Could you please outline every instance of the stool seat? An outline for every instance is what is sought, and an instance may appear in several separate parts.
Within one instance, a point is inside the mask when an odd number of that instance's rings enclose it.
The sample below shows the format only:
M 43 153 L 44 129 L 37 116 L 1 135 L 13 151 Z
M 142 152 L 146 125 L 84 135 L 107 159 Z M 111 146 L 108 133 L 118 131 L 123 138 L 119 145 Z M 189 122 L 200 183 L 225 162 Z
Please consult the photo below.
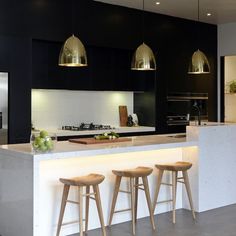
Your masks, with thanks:
M 82 186 L 97 185 L 101 183 L 105 178 L 103 175 L 97 174 L 92 174 L 94 173 L 84 176 L 76 177 L 68 179 L 62 178 L 58 179 L 64 184 L 74 186 Z
M 192 167 L 192 163 L 186 162 L 175 162 L 177 163 L 165 164 L 159 164 L 155 165 L 156 167 L 157 168 L 161 170 L 176 171 L 185 171 L 191 168 Z
M 123 177 L 144 177 L 150 175 L 152 173 L 153 169 L 148 167 L 138 167 L 133 169 L 119 170 L 112 170 L 113 173 L 118 176 Z
M 154 213 L 156 205 L 159 203 L 172 202 L 172 207 L 173 223 L 177 222 L 176 221 L 176 212 L 175 214 L 176 208 L 176 200 L 177 186 L 177 182 L 184 184 L 186 188 L 187 193 L 189 200 L 191 211 L 192 211 L 193 219 L 195 219 L 195 214 L 193 204 L 192 197 L 189 180 L 187 170 L 191 168 L 192 167 L 192 163 L 187 162 L 183 162 L 179 162 L 163 164 L 159 164 L 155 165 L 158 170 L 158 176 L 157 185 L 154 198 L 153 209 L 153 213 Z M 165 185 L 173 187 L 172 188 L 172 199 L 164 201 L 161 201 L 157 202 L 158 197 L 161 185 Z M 172 177 L 172 183 L 168 183 L 162 182 L 163 175 L 165 171 L 171 171 Z M 182 172 L 182 177 L 179 177 L 177 173 Z
M 75 222 L 63 223 L 64 214 L 67 203 L 77 204 L 79 207 L 79 235 L 84 236 L 83 231 L 83 221 L 85 220 L 85 232 L 87 232 L 88 228 L 89 208 L 90 203 L 90 199 L 95 200 L 101 225 L 102 231 L 103 236 L 106 236 L 106 233 L 102 210 L 100 193 L 99 189 L 99 185 L 105 178 L 104 176 L 99 174 L 92 173 L 86 176 L 82 176 L 71 178 L 61 178 L 58 180 L 64 184 L 61 205 L 60 212 L 59 216 L 57 229 L 56 236 L 60 236 L 61 226 L 71 224 Z M 78 201 L 68 200 L 69 192 L 72 187 L 78 189 Z M 85 211 L 85 218 L 83 220 L 83 203 L 84 205 L 83 197 L 86 197 L 85 204 L 86 206 Z M 86 189 L 86 194 L 83 193 L 83 189 Z M 92 186 L 93 192 L 89 192 Z
M 149 211 L 150 215 L 150 219 L 153 230 L 155 230 L 155 226 L 151 201 L 149 188 L 148 183 L 148 178 L 147 176 L 151 174 L 153 170 L 152 168 L 146 167 L 138 167 L 133 169 L 117 170 L 112 170 L 112 171 L 116 176 L 115 184 L 112 201 L 109 221 L 109 225 L 111 225 L 114 213 L 118 213 L 126 211 L 131 211 L 132 227 L 132 232 L 134 236 L 135 234 L 136 229 L 135 224 L 137 220 L 138 198 L 138 191 L 141 190 L 145 192 L 145 194 Z M 130 194 L 130 208 L 126 209 L 123 209 L 115 210 L 116 203 L 117 201 L 118 193 L 125 193 Z M 128 190 L 124 190 L 120 189 L 120 186 L 122 177 L 128 177 L 129 181 L 130 188 Z M 142 183 L 138 183 L 140 178 L 142 179 Z

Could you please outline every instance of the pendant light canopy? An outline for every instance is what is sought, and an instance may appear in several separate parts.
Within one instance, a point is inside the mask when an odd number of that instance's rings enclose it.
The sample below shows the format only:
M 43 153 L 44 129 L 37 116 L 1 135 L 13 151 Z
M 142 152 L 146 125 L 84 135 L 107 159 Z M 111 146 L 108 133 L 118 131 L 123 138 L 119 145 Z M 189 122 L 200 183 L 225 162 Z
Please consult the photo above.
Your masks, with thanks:
M 198 50 L 193 53 L 189 66 L 188 70 L 188 74 L 209 74 L 210 72 L 210 67 L 209 62 L 206 56 L 203 52 L 198 49 Z M 199 5 L 199 0 L 198 1 L 198 23 L 199 21 Z M 199 35 L 199 30 L 198 33 Z
M 144 43 L 138 47 L 133 55 L 132 61 L 131 64 L 131 69 L 134 70 L 155 70 L 156 68 L 156 63 L 154 55 L 150 47 Z
M 87 66 L 87 57 L 85 48 L 81 41 L 75 36 L 73 35 L 67 39 L 63 45 L 60 52 L 59 59 L 59 66 L 76 67 L 80 67 Z
M 156 62 L 154 54 L 152 50 L 149 46 L 144 43 L 142 43 L 136 50 L 133 55 L 131 65 L 131 70 L 140 70 L 144 71 L 151 70 L 156 70 Z M 142 30 L 142 34 L 144 34 L 144 0 L 143 0 L 143 4 L 142 19 L 142 23 L 143 25 Z

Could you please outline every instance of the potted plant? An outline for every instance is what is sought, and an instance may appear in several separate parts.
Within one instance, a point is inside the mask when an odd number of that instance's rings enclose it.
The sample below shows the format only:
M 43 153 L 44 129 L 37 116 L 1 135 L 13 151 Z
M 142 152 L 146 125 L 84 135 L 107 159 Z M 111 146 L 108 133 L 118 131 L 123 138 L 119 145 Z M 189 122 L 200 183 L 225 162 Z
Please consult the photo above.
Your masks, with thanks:
M 236 80 L 231 80 L 233 81 L 228 82 L 227 86 L 228 84 L 228 87 L 229 93 L 236 93 Z

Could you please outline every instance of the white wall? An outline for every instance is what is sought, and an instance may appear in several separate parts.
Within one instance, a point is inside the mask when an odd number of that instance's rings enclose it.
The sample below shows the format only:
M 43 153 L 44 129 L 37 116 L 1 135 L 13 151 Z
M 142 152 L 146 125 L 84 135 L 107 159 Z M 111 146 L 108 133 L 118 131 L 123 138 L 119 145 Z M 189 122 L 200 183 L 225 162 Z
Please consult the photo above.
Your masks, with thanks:
M 7 129 L 8 123 L 8 73 L 6 73 L 0 72 L 0 112 L 2 112 L 2 127 L 5 129 Z
M 236 122 L 236 95 L 234 94 L 230 94 L 229 92 L 229 88 L 228 83 L 233 80 L 236 80 L 236 56 L 226 56 L 225 59 L 225 93 L 226 91 L 225 98 L 225 122 Z
M 220 58 L 221 56 L 225 56 L 236 55 L 236 22 L 233 23 L 223 24 L 218 25 L 218 121 L 220 118 Z
M 119 126 L 119 114 L 118 105 L 126 105 L 128 109 L 128 114 L 133 114 L 133 92 L 120 92 L 98 91 L 81 91 L 59 90 L 32 90 L 32 123 L 37 128 L 60 128 L 64 125 L 78 125 L 83 122 L 98 124 L 108 124 L 114 126 Z
M 227 89 L 226 90 L 228 93 L 228 89 L 229 90 L 227 85 L 230 81 L 235 80 L 236 80 L 236 56 L 228 56 L 226 57 L 225 58 L 225 85 Z

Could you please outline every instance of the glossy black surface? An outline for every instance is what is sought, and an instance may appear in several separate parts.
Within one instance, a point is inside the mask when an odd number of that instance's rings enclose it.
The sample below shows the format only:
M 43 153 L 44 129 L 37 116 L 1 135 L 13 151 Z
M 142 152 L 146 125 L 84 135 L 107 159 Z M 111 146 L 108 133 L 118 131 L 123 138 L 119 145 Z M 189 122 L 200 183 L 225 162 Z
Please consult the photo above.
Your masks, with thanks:
M 74 1 L 74 7 L 71 1 L 62 0 L 54 1 L 24 0 L 20 1 L 10 0 L 1 0 L 0 17 L 0 71 L 8 71 L 10 76 L 9 123 L 9 139 L 10 143 L 29 141 L 31 121 L 31 80 L 34 88 L 43 86 L 61 89 L 67 88 L 102 90 L 121 90 L 154 91 L 152 101 L 156 99 L 154 108 L 148 105 L 146 110 L 140 110 L 144 123 L 155 120 L 158 133 L 165 133 L 167 129 L 166 124 L 167 106 L 166 95 L 171 92 L 207 92 L 209 96 L 209 119 L 212 121 L 216 120 L 217 108 L 217 26 L 151 13 L 144 13 L 145 21 L 144 40 L 153 50 L 156 56 L 157 63 L 156 86 L 148 82 L 149 75 L 137 74 L 143 78 L 138 80 L 127 69 L 132 52 L 142 43 L 140 26 L 141 20 L 141 11 L 123 7 L 105 4 L 89 0 Z M 76 34 L 88 48 L 89 62 L 92 68 L 77 70 L 68 70 L 57 67 L 57 54 L 61 43 L 73 33 Z M 192 53 L 199 48 L 208 56 L 212 74 L 200 76 L 187 74 L 188 63 Z M 46 48 L 44 44 L 37 46 L 33 43 L 41 41 L 53 44 L 52 51 Z M 143 103 L 139 104 L 135 101 L 135 107 L 144 107 Z M 202 37 L 197 37 L 197 27 Z M 132 78 L 127 79 L 129 72 Z M 149 96 L 144 101 L 149 101 Z M 147 80 L 142 81 L 145 76 Z M 135 82 L 131 81 L 134 77 Z

